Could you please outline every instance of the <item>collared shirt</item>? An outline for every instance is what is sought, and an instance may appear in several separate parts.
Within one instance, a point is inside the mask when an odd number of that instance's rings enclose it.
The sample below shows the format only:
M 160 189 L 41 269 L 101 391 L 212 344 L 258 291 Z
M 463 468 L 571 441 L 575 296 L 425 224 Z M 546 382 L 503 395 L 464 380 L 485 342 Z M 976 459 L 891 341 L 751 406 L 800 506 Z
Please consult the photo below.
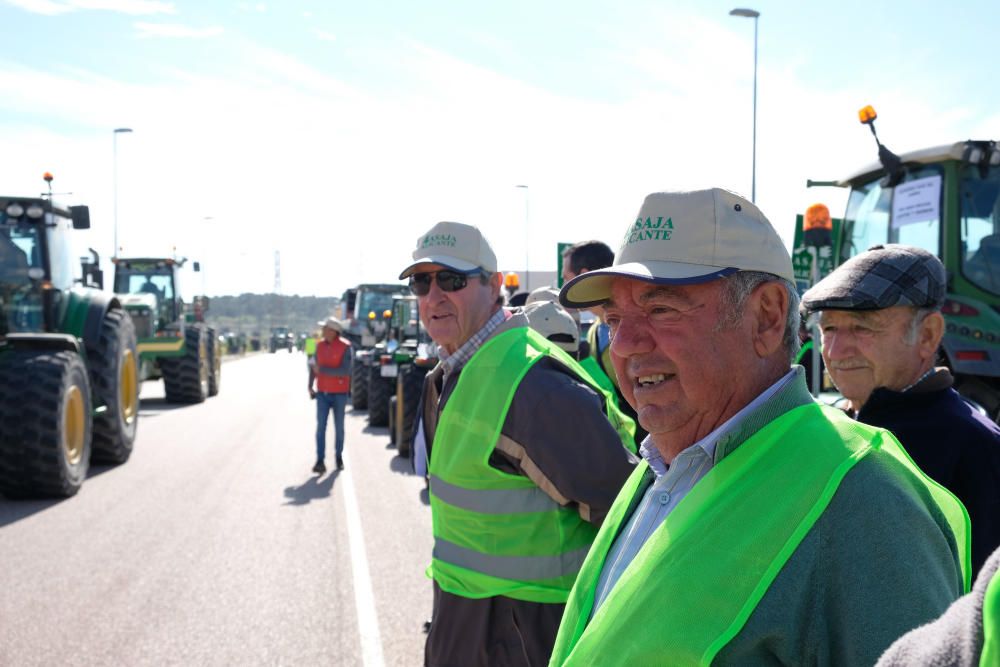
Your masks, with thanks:
M 480 329 L 476 332 L 451 355 L 446 354 L 442 348 L 440 352 L 442 369 L 446 381 L 447 376 L 464 366 L 474 355 L 494 331 L 509 317 L 509 313 L 500 307 L 486 322 Z
M 747 405 L 710 433 L 678 454 L 670 465 L 666 464 L 649 436 L 642 442 L 640 453 L 650 467 L 652 482 L 627 523 L 616 539 L 605 561 L 596 589 L 592 615 L 597 611 L 621 576 L 649 538 L 678 504 L 711 469 L 718 462 L 765 425 L 804 399 L 797 395 L 795 379 L 803 374 L 802 367 L 796 366 Z

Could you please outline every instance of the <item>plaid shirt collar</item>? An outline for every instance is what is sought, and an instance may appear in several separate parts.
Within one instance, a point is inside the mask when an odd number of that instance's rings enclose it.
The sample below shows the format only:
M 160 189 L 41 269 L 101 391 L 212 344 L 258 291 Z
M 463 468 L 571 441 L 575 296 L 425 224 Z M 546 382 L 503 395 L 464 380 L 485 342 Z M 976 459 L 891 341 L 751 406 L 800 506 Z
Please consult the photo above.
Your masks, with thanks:
M 467 363 L 491 335 L 507 318 L 508 314 L 503 308 L 499 308 L 474 335 L 452 354 L 448 356 L 442 349 L 440 353 L 443 371 L 445 378 L 458 370 Z

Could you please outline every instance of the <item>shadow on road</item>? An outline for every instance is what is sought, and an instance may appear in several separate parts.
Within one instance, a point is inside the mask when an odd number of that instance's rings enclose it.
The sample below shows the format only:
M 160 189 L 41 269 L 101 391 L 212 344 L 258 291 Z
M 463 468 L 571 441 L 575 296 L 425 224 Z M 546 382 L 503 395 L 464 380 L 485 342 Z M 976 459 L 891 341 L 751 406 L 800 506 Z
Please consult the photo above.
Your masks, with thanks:
M 429 488 L 425 486 L 425 488 L 421 490 L 419 494 L 419 498 L 422 504 L 429 507 Z
M 38 498 L 22 499 L 10 498 L 0 493 L 0 527 L 14 523 L 66 501 L 72 500 L 72 498 Z M 88 470 L 87 479 L 98 476 L 116 467 L 112 465 L 98 465 L 92 464 Z
M 325 476 L 314 475 L 301 485 L 284 488 L 284 495 L 287 500 L 283 505 L 298 506 L 306 505 L 311 501 L 329 497 L 336 478 L 340 472 L 335 470 Z
M 397 454 L 390 461 L 390 470 L 398 474 L 413 475 L 415 474 L 412 461 L 409 457 L 402 457 Z
M 375 436 L 382 436 L 389 437 L 389 431 L 387 427 L 380 427 L 368 425 L 363 428 L 361 432 Z

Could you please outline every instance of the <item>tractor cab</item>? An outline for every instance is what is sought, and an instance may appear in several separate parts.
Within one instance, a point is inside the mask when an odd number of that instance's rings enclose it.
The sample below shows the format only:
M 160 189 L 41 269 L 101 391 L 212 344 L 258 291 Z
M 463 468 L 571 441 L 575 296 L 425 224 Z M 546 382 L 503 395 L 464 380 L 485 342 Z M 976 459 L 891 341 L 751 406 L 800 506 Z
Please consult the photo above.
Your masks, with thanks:
M 147 338 L 168 330 L 178 331 L 184 310 L 183 300 L 179 292 L 178 270 L 184 263 L 184 259 L 177 260 L 170 258 L 115 258 L 114 292 L 119 295 L 133 319 L 139 338 Z

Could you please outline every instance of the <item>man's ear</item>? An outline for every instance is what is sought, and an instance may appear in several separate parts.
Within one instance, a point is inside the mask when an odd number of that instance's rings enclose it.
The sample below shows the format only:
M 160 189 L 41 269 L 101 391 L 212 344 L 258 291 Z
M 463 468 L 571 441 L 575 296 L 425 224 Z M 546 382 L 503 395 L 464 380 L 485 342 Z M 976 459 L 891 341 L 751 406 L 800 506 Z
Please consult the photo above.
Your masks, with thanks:
M 939 312 L 932 312 L 924 318 L 921 323 L 917 342 L 921 359 L 933 359 L 936 355 L 943 336 L 945 325 L 943 315 Z
M 761 358 L 769 357 L 781 348 L 785 333 L 789 303 L 789 297 L 783 285 L 773 280 L 761 284 L 751 293 L 747 306 L 747 313 L 750 317 L 752 328 L 751 334 L 755 352 Z

